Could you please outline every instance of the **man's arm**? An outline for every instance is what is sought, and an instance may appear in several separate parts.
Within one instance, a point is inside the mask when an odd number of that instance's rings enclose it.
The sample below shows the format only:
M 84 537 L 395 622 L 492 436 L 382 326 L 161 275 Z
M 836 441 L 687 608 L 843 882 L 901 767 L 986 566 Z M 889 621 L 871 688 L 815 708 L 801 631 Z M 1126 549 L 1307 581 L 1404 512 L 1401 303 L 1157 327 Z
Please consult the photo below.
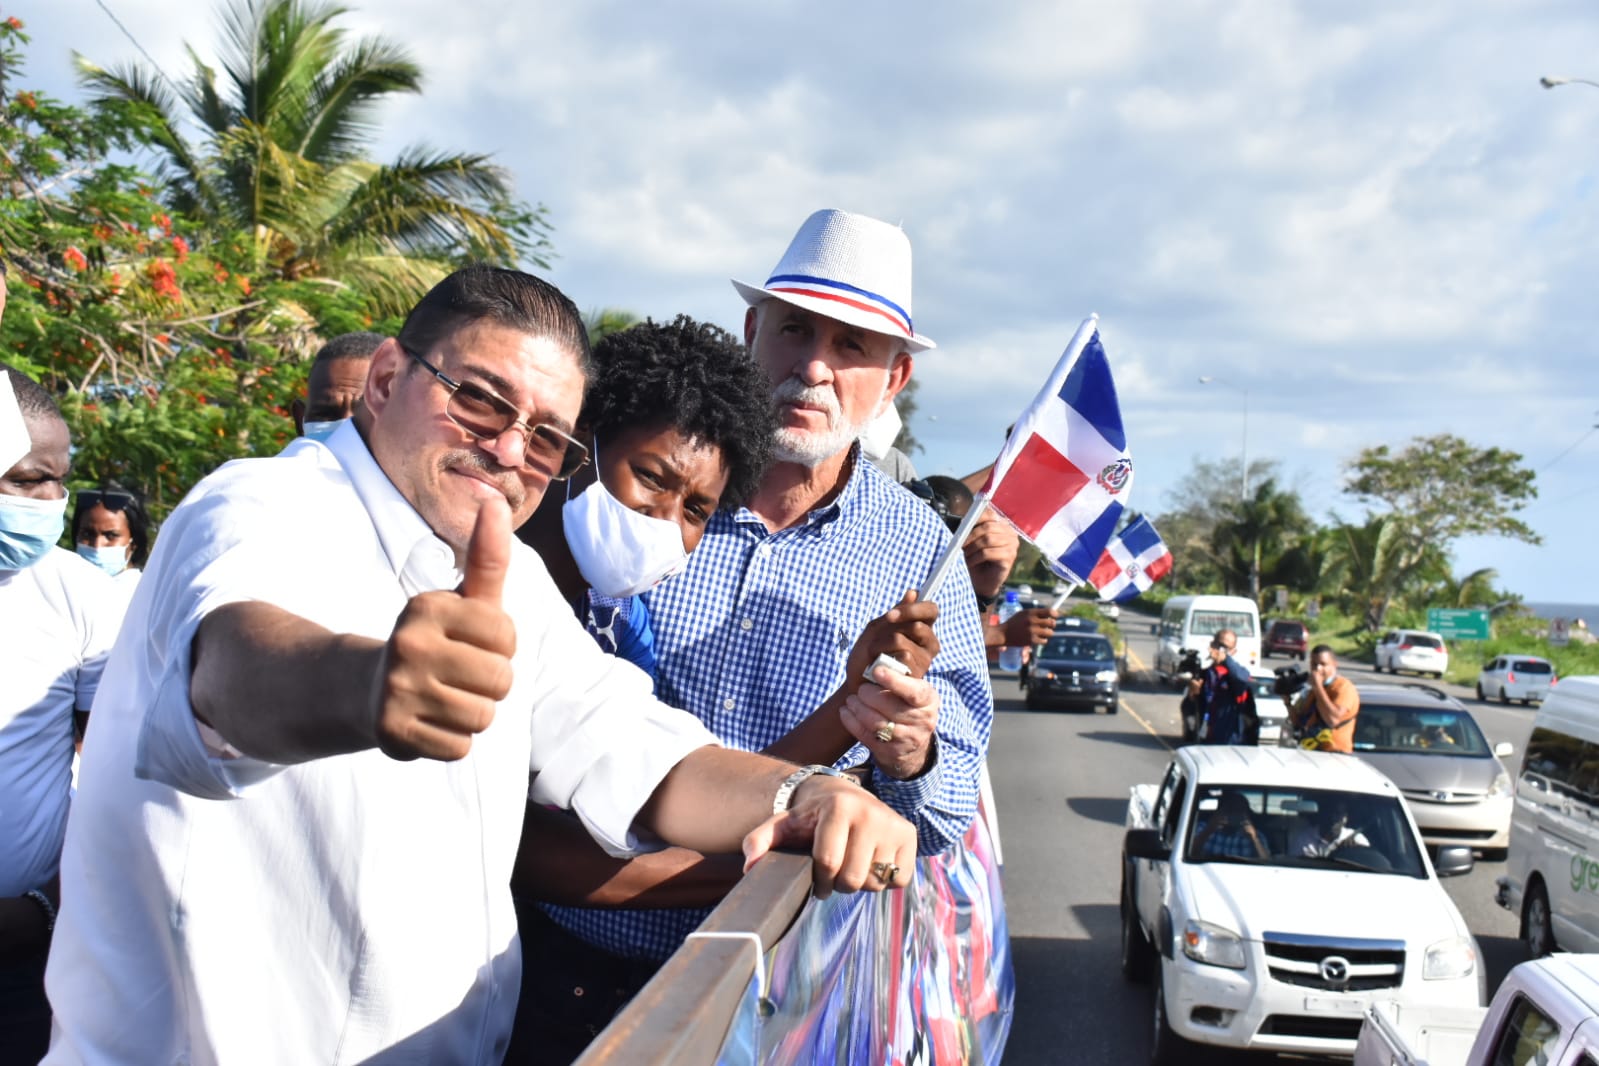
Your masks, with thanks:
M 604 908 L 664 908 L 710 906 L 717 904 L 743 875 L 742 855 L 706 855 L 685 848 L 671 847 L 626 859 L 608 855 L 571 814 L 531 803 L 527 807 L 518 854 L 512 877 L 513 892 L 542 901 L 564 905 Z
M 901 887 L 908 881 L 917 852 L 916 828 L 857 785 L 831 776 L 814 775 L 801 782 L 786 811 L 774 814 L 771 808 L 778 789 L 796 769 L 791 765 L 756 754 L 706 746 L 693 751 L 670 770 L 639 813 L 636 824 L 663 840 L 708 854 L 743 850 L 746 868 L 774 848 L 808 845 L 814 864 L 814 890 L 822 899 L 833 892 L 890 887 L 872 872 L 873 863 L 888 863 L 903 871 L 894 883 Z
M 243 754 L 284 765 L 377 747 L 396 758 L 460 759 L 469 752 L 472 737 L 492 723 L 496 701 L 509 693 L 515 627 L 499 605 L 510 557 L 509 509 L 498 499 L 480 509 L 468 551 L 465 580 L 460 590 L 424 593 L 409 600 L 387 642 L 334 633 L 286 610 L 260 601 L 240 601 L 217 608 L 202 620 L 193 640 L 190 700 L 195 716 Z
M 1358 712 L 1358 692 L 1352 684 L 1346 682 L 1337 686 L 1338 698 L 1334 698 L 1328 685 L 1312 679 L 1311 694 L 1316 715 L 1326 728 L 1337 729 L 1348 723 Z
M 881 667 L 876 686 L 890 692 L 893 698 L 881 701 L 882 713 L 871 715 L 869 721 L 849 708 L 850 701 L 865 686 L 864 675 L 882 653 L 889 655 L 909 668 L 909 678 L 923 678 L 940 648 L 932 627 L 939 616 L 936 603 L 916 603 L 915 592 L 908 592 L 898 605 L 866 626 L 847 659 L 844 679 L 832 696 L 790 731 L 763 750 L 766 755 L 802 764 L 833 764 L 858 743 L 866 746 L 879 766 L 892 776 L 909 777 L 924 771 L 933 754 L 932 739 L 938 701 L 929 687 L 895 685 L 897 677 Z M 886 719 L 895 722 L 893 741 L 879 741 L 875 732 Z

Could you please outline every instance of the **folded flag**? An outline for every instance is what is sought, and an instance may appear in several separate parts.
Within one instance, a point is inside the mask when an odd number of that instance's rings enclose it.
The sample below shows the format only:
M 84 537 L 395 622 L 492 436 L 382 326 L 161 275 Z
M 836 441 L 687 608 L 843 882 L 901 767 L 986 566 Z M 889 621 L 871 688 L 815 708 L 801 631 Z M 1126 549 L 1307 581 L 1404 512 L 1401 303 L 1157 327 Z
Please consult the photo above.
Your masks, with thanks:
M 1082 323 L 1045 385 L 1015 425 L 982 490 L 992 506 L 1041 551 L 1048 565 L 1059 577 L 1081 584 L 1093 569 L 1117 526 L 1134 478 L 1111 371 L 1097 331 L 1097 315 Z
M 1140 515 L 1113 539 L 1088 577 L 1088 582 L 1098 590 L 1102 601 L 1123 601 L 1137 596 L 1168 574 L 1172 566 L 1172 555 L 1147 519 Z

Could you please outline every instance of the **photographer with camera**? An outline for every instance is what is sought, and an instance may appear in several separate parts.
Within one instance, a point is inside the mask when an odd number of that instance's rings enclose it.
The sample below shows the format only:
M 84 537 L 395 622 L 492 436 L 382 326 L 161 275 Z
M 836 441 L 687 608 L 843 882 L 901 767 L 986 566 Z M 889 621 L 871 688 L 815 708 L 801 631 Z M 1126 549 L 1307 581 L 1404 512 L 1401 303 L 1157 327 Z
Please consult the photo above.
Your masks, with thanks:
M 1310 651 L 1308 685 L 1297 697 L 1287 692 L 1282 693 L 1296 736 L 1303 738 L 1302 746 L 1319 750 L 1351 753 L 1360 700 L 1354 684 L 1339 675 L 1332 650 L 1327 644 L 1318 644 Z
M 1188 699 L 1197 701 L 1200 717 L 1198 740 L 1205 744 L 1258 744 L 1259 721 L 1249 671 L 1234 659 L 1237 643 L 1236 635 L 1232 629 L 1222 629 L 1216 633 L 1209 646 L 1210 666 L 1199 676 L 1189 682 Z

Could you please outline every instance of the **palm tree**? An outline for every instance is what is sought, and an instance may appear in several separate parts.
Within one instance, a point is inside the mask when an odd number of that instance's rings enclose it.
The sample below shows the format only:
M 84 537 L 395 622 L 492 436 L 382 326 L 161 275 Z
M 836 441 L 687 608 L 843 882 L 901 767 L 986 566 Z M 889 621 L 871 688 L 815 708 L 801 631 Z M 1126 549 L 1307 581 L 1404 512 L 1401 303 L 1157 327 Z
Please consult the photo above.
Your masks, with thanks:
M 635 313 L 626 309 L 612 308 L 603 308 L 589 310 L 582 316 L 591 347 L 608 335 L 626 330 L 643 320 Z
M 1252 598 L 1259 600 L 1263 564 L 1268 570 L 1289 547 L 1311 532 L 1312 527 L 1297 492 L 1279 490 L 1275 478 L 1269 477 L 1256 485 L 1253 496 L 1230 505 L 1226 517 L 1216 526 L 1215 537 L 1217 553 L 1231 564 L 1226 568 L 1242 578 Z
M 1419 595 L 1432 573 L 1448 573 L 1447 559 L 1437 547 L 1418 540 L 1394 514 L 1372 515 L 1362 526 L 1339 522 L 1324 532 L 1320 586 L 1323 592 L 1338 598 L 1348 608 L 1360 610 L 1366 630 L 1380 629 L 1390 608 L 1427 598 Z
M 544 212 L 514 199 L 509 175 L 482 155 L 442 153 L 422 146 L 406 149 L 390 164 L 369 161 L 377 108 L 388 96 L 421 92 L 421 70 L 400 47 L 378 37 L 351 42 L 334 23 L 348 9 L 316 0 L 233 0 L 222 16 L 220 75 L 190 48 L 191 72 L 177 84 L 141 63 L 108 70 L 79 57 L 80 76 L 100 107 L 126 110 L 138 118 L 144 142 L 159 155 L 165 202 L 176 212 L 204 226 L 212 237 L 248 234 L 259 264 L 287 279 L 324 278 L 350 282 L 370 294 L 379 313 L 402 312 L 427 287 L 465 259 L 546 266 L 550 249 Z M 197 140 L 185 135 L 184 116 L 200 131 Z

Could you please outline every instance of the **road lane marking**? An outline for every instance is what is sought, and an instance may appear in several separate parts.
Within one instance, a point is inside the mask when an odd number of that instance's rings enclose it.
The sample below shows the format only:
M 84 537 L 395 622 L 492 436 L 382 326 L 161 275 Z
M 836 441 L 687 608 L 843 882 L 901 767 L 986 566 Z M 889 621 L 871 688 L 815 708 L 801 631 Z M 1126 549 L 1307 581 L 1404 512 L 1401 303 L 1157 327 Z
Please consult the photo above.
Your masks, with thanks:
M 1139 714 L 1126 700 L 1118 695 L 1119 703 L 1127 712 L 1136 721 L 1169 752 L 1174 750 L 1149 722 Z M 1146 668 L 1142 660 L 1133 650 L 1129 644 L 1125 649 L 1126 656 L 1140 672 L 1145 672 Z

